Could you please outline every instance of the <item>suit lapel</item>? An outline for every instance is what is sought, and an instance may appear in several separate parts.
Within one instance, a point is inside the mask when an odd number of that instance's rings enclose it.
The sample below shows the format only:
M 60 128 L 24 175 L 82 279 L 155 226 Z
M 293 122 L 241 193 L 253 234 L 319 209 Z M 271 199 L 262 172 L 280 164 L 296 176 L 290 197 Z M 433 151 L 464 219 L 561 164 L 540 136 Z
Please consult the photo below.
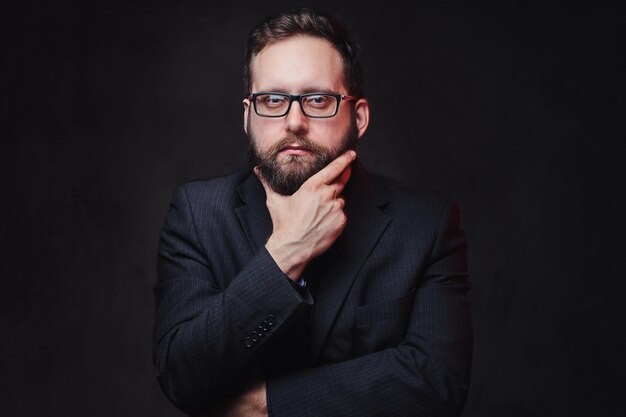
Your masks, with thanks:
M 347 224 L 342 234 L 327 252 L 314 261 L 317 286 L 311 331 L 311 353 L 314 364 L 326 339 L 329 331 L 361 267 L 392 219 L 380 210 L 388 201 L 388 197 L 358 161 L 353 164 L 350 181 L 345 189 Z M 253 253 L 257 253 L 265 244 L 272 231 L 272 222 L 265 203 L 265 192 L 257 177 L 252 172 L 236 190 L 245 204 L 235 210 Z
M 353 166 L 352 174 L 344 194 L 346 198 L 346 214 L 348 219 L 346 227 L 341 235 L 334 244 L 319 260 L 315 269 L 317 285 L 313 315 L 311 323 L 312 347 L 311 351 L 313 364 L 315 363 L 335 319 L 349 291 L 356 276 L 373 248 L 392 219 L 379 209 L 389 201 L 387 197 L 365 170 L 360 163 L 356 162 Z
M 237 189 L 238 194 L 245 204 L 234 209 L 236 213 L 253 252 L 256 253 L 264 246 L 272 231 L 272 221 L 265 203 L 266 197 L 264 189 L 255 174 L 251 173 Z

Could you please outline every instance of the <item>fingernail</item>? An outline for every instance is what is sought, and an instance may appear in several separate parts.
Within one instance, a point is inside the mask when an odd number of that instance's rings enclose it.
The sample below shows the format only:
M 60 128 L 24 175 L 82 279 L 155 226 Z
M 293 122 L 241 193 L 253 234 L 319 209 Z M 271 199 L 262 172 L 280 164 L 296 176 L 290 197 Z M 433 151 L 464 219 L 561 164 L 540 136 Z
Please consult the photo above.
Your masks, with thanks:
M 350 156 L 353 158 L 357 157 L 356 156 L 356 152 L 352 150 L 350 152 Z

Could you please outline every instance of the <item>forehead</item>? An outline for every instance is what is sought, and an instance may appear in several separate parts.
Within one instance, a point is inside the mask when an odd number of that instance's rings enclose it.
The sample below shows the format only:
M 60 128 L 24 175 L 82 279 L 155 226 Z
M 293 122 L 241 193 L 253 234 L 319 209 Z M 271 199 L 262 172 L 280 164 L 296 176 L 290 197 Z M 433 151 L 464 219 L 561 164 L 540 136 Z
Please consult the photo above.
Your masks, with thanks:
M 315 91 L 330 91 L 342 93 L 346 93 L 343 70 L 343 62 L 340 54 L 327 39 L 308 36 L 296 36 L 280 40 L 266 47 L 255 57 L 252 63 L 252 92 L 267 91 L 285 92 L 294 94 Z

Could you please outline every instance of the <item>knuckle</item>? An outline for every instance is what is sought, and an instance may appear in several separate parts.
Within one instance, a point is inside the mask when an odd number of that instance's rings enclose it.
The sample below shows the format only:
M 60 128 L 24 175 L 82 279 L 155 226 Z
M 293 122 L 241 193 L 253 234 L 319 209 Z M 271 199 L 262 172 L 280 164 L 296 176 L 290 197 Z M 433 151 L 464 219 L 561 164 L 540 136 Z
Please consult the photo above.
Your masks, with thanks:
M 331 187 L 324 187 L 322 191 L 322 195 L 329 200 L 333 198 L 334 192 L 333 188 Z

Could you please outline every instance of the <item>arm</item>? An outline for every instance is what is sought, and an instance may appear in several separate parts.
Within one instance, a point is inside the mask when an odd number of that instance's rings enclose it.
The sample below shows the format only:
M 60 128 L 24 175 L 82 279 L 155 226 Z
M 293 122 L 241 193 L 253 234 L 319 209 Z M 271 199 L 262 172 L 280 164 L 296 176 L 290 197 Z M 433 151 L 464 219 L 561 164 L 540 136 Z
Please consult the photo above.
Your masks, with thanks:
M 265 249 L 260 250 L 233 279 L 226 289 L 219 289 L 204 250 L 200 246 L 185 188 L 180 187 L 175 194 L 162 230 L 158 254 L 158 281 L 155 289 L 156 307 L 154 359 L 159 383 L 166 394 L 177 407 L 189 413 L 207 410 L 215 401 L 242 384 L 249 375 L 265 345 L 279 334 L 311 301 L 308 291 L 301 297 Z M 254 342 L 249 336 L 260 325 L 268 330 Z
M 363 416 L 447 416 L 460 415 L 464 403 L 470 377 L 472 333 L 467 294 L 470 287 L 467 277 L 466 248 L 465 237 L 459 226 L 459 209 L 457 203 L 450 203 L 443 209 L 436 243 L 428 265 L 421 277 L 421 285 L 416 289 L 414 304 L 404 340 L 397 346 L 339 363 L 325 365 L 272 379 L 267 381 L 268 410 L 270 416 L 329 416 L 352 415 Z
M 185 190 L 181 187 L 176 193 L 161 234 L 158 262 L 158 281 L 155 291 L 157 306 L 155 329 L 155 361 L 157 376 L 163 390 L 173 403 L 186 412 L 200 412 L 212 407 L 215 399 L 222 399 L 244 385 L 269 341 L 276 338 L 312 301 L 310 294 L 306 288 L 299 288 L 295 283 L 309 259 L 326 250 L 344 229 L 343 198 L 338 196 L 350 175 L 348 165 L 355 159 L 355 153 L 351 151 L 345 153 L 308 180 L 293 198 L 281 198 L 269 190 L 263 181 L 274 229 L 267 243 L 236 276 L 225 289 L 218 288 L 205 251 L 200 247 L 198 234 Z M 275 215 L 274 205 L 294 214 L 287 219 Z M 258 329 L 263 335 L 251 336 Z

